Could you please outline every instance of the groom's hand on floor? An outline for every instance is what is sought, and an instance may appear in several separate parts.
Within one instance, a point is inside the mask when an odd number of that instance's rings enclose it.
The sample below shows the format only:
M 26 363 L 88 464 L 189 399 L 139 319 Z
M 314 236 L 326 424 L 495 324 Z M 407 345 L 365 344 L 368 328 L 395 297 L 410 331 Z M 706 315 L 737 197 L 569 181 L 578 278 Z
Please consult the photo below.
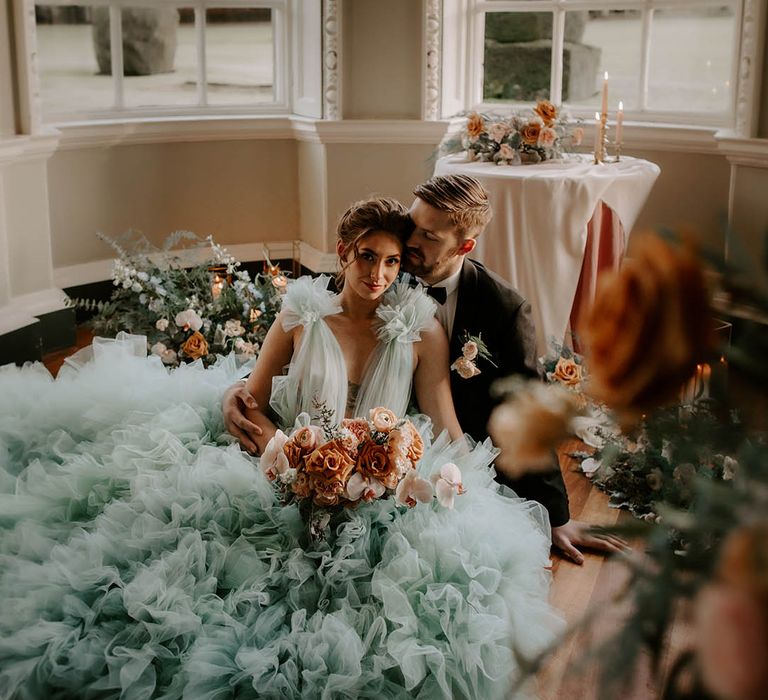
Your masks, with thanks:
M 252 422 L 248 420 L 244 414 L 245 408 L 258 409 L 258 404 L 253 397 L 246 389 L 244 383 L 239 382 L 226 390 L 222 400 L 222 407 L 225 429 L 238 440 L 244 449 L 253 454 L 258 454 L 258 448 L 254 438 L 263 434 L 262 429 Z
M 579 549 L 587 549 L 610 553 L 623 552 L 629 550 L 629 543 L 620 537 L 591 531 L 592 525 L 576 520 L 570 520 L 562 526 L 552 528 L 552 545 L 558 549 L 565 557 L 580 565 L 584 563 L 584 558 Z

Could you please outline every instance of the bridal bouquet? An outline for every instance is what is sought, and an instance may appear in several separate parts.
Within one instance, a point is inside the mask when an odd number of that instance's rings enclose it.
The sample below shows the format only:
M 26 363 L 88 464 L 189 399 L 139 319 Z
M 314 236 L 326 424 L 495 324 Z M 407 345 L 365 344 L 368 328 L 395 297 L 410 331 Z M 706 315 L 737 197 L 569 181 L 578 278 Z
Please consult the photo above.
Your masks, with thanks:
M 429 481 L 418 476 L 416 466 L 424 451 L 422 438 L 410 420 L 398 417 L 386 407 L 371 409 L 369 418 L 344 419 L 339 425 L 333 425 L 327 411 L 321 410 L 321 427 L 306 424 L 288 435 L 279 430 L 268 444 L 261 458 L 261 468 L 270 480 L 278 482 L 290 496 L 302 501 L 307 500 L 320 507 L 326 507 L 372 501 L 393 494 L 399 503 L 411 507 L 419 503 L 429 503 L 436 496 L 441 505 L 452 509 L 455 495 L 463 493 L 461 474 L 456 464 L 446 463 Z
M 538 102 L 529 115 L 514 114 L 510 116 L 470 113 L 459 137 L 444 144 L 443 151 L 447 153 L 466 151 L 470 160 L 493 162 L 499 165 L 531 164 L 561 157 L 565 147 L 579 146 L 583 138 L 583 128 L 570 125 L 559 109 L 549 101 L 543 100 Z

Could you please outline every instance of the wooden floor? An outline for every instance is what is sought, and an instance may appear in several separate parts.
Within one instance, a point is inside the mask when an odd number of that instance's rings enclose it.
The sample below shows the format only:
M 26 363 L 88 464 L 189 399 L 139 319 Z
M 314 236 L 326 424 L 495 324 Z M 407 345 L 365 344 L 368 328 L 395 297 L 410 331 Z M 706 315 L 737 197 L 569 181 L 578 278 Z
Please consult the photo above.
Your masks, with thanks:
M 561 612 L 567 626 L 575 624 L 596 607 L 601 608 L 601 616 L 588 632 L 583 631 L 571 636 L 558 650 L 544 667 L 538 678 L 538 692 L 541 700 L 592 700 L 598 697 L 597 668 L 594 663 L 584 664 L 584 652 L 597 641 L 616 628 L 622 616 L 622 608 L 609 604 L 626 580 L 624 567 L 601 554 L 585 552 L 585 562 L 580 566 L 572 563 L 556 553 L 552 555 L 553 582 L 551 592 L 551 604 Z M 567 454 L 584 448 L 583 444 L 575 439 L 564 444 L 559 451 L 561 466 L 569 495 L 572 518 L 596 525 L 613 525 L 621 518 L 631 517 L 626 513 L 609 508 L 607 496 L 592 485 L 586 477 L 577 470 L 577 462 Z M 91 342 L 92 336 L 85 328 L 79 328 L 77 338 L 77 345 L 48 355 L 44 359 L 45 366 L 55 375 L 66 357 Z M 630 692 L 622 695 L 621 700 L 652 700 L 658 696 L 647 669 L 641 670 Z M 685 630 L 673 630 L 675 636 L 670 658 L 691 642 Z

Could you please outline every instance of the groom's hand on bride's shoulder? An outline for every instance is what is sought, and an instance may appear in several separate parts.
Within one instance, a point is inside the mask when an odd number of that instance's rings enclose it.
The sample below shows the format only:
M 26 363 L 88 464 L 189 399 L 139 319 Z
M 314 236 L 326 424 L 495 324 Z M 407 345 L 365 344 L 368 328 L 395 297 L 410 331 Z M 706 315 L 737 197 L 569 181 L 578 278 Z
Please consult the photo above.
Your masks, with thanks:
M 552 528 L 552 545 L 558 549 L 565 557 L 580 565 L 584 563 L 584 558 L 579 549 L 585 549 L 608 553 L 626 552 L 630 547 L 627 541 L 619 537 L 605 533 L 594 531 L 593 526 L 587 523 L 575 520 L 570 520 L 562 526 Z
M 242 382 L 238 382 L 225 391 L 222 401 L 222 409 L 225 429 L 238 440 L 244 449 L 253 454 L 258 454 L 259 450 L 255 441 L 256 437 L 263 434 L 262 429 L 248 419 L 245 415 L 245 409 L 258 409 L 258 404 Z

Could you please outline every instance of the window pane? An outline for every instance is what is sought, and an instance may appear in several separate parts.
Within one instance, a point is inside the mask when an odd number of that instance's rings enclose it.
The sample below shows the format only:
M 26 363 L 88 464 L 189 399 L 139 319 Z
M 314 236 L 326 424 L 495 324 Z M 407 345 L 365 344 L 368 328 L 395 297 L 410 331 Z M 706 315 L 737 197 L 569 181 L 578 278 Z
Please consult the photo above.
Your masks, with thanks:
M 550 88 L 552 33 L 552 13 L 488 12 L 485 17 L 484 69 L 483 96 L 484 101 L 531 101 L 549 98 Z
M 270 9 L 237 8 L 233 9 L 213 8 L 206 11 L 206 41 L 207 65 L 208 102 L 213 105 L 270 102 L 274 100 L 273 79 L 273 30 Z
M 46 6 L 40 5 L 36 8 L 37 40 L 37 54 L 43 115 L 46 120 L 50 120 L 61 114 L 109 109 L 113 102 L 113 89 L 111 76 L 99 74 L 92 23 L 95 8 L 84 6 Z
M 731 78 L 734 56 L 735 15 L 732 7 L 694 9 L 658 10 L 654 13 L 652 29 L 648 100 L 648 106 L 652 109 L 683 111 L 726 111 L 730 109 L 732 96 Z
M 600 108 L 604 72 L 609 72 L 609 111 L 616 111 L 619 100 L 623 101 L 625 110 L 638 108 L 642 26 L 641 12 L 637 10 L 572 11 L 566 14 L 566 31 L 563 61 L 563 101 L 573 105 Z
M 194 26 L 194 12 L 190 9 L 133 7 L 122 9 L 124 100 L 125 107 L 174 106 L 191 106 L 197 102 L 196 71 L 196 44 Z M 180 23 L 180 15 L 185 20 Z

